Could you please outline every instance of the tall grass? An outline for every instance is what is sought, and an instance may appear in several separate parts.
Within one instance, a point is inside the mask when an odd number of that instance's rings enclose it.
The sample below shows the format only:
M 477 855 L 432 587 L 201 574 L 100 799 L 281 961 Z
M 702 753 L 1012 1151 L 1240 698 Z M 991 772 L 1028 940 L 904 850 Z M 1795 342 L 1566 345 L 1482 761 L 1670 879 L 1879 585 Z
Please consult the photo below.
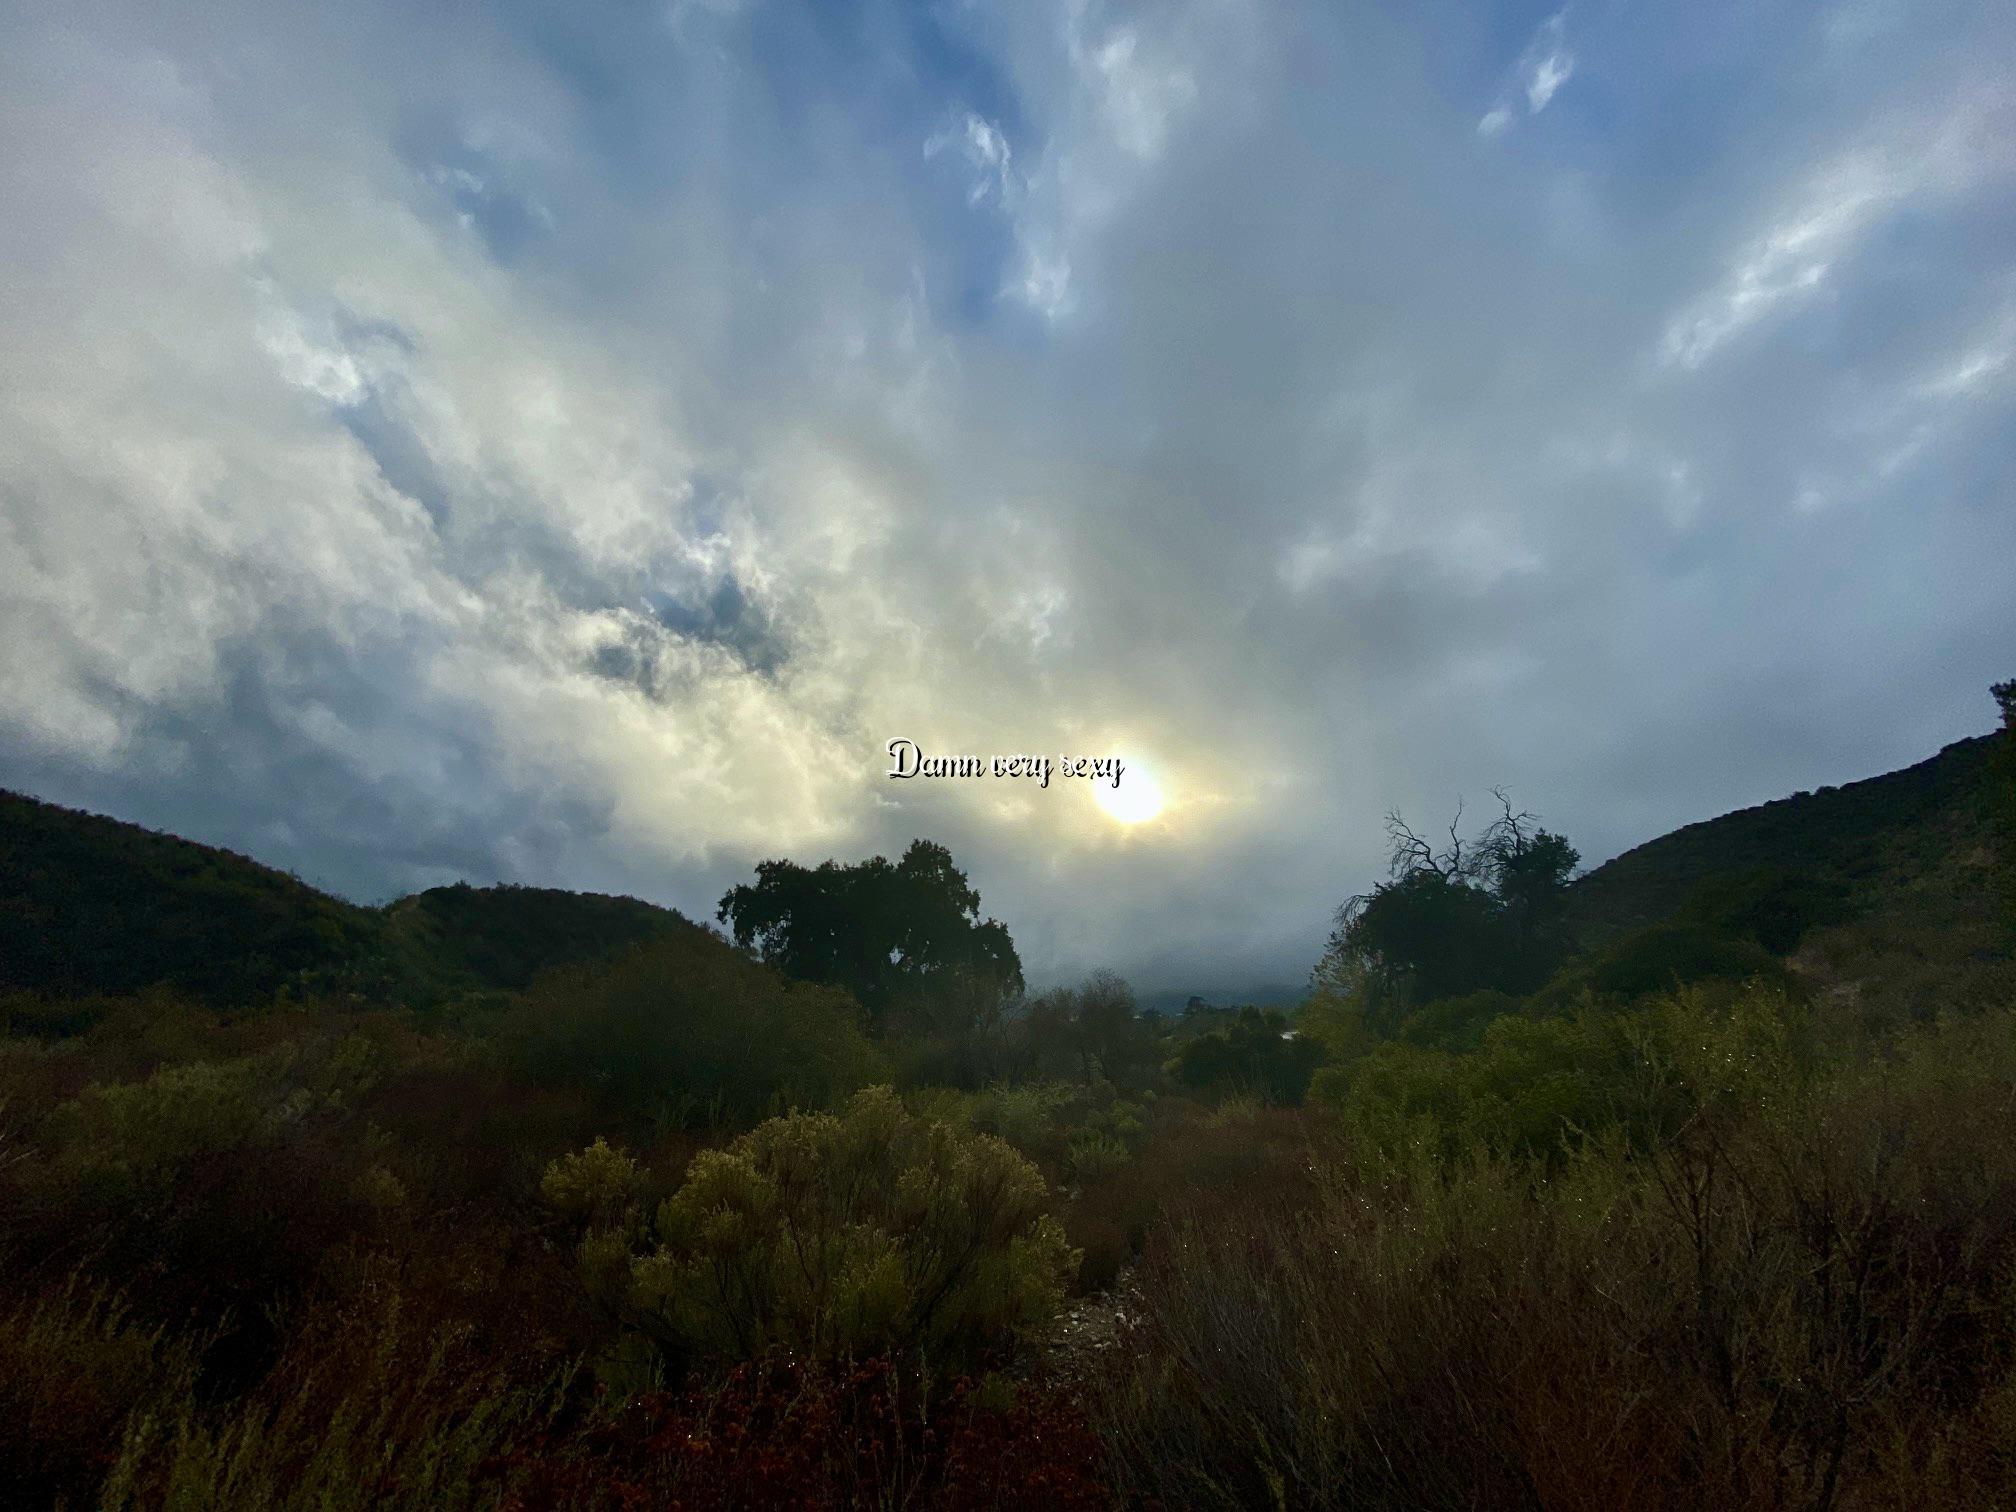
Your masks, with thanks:
M 325 1509 L 329 1508 L 448 1509 L 497 1506 L 506 1489 L 491 1467 L 516 1444 L 550 1428 L 567 1400 L 568 1376 L 528 1384 L 515 1382 L 484 1361 L 465 1328 L 436 1329 L 411 1313 L 397 1291 L 380 1289 L 338 1313 L 305 1322 L 276 1367 L 254 1391 L 215 1407 L 191 1390 L 131 1417 L 96 1504 L 108 1509 Z
M 1118 1484 L 1130 1495 L 1180 1507 L 1631 1508 L 1988 1507 L 2016 1502 L 2016 1287 L 2016 1033 L 2006 1016 L 1932 1027 L 1880 1062 L 1717 1098 L 1713 1071 L 1743 1081 L 1728 1040 L 1703 1042 L 1690 1089 L 1695 1112 L 1649 1152 L 1618 1137 L 1587 1137 L 1555 1165 L 1472 1152 L 1446 1162 L 1412 1152 L 1333 1165 L 1322 1201 L 1299 1217 L 1237 1223 L 1199 1205 L 1149 1250 L 1128 1367 L 1105 1378 L 1093 1403 Z

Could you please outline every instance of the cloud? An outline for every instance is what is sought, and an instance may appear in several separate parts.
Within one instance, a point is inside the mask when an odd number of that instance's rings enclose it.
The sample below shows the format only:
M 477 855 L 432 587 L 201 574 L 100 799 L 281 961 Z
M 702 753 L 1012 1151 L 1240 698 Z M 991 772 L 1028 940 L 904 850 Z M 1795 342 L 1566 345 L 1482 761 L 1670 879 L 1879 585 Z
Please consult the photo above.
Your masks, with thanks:
M 956 128 L 949 127 L 936 132 L 925 141 L 923 152 L 927 162 L 956 145 L 971 174 L 971 184 L 967 197 L 968 204 L 977 206 L 991 196 L 1006 207 L 1019 191 L 1012 169 L 1012 151 L 1005 137 L 995 124 L 972 112 L 967 112 Z
M 116 3 L 0 24 L 0 530 L 0 781 L 234 846 L 366 898 L 462 876 L 633 891 L 701 913 L 759 859 L 887 854 L 921 833 L 951 844 L 1041 980 L 1105 962 L 1154 989 L 1299 980 L 1337 902 L 1377 875 L 1387 808 L 1431 819 L 1499 781 L 1598 857 L 1703 813 L 1893 766 L 1983 724 L 2016 602 L 2006 184 L 2007 19 L 1957 4 L 1858 52 L 1821 16 L 1762 20 L 1740 55 L 1697 13 L 1542 24 L 1476 129 L 1447 86 L 1490 39 L 1304 7 L 1060 3 L 816 21 L 786 6 L 439 20 L 367 4 L 316 20 L 219 4 L 150 17 Z M 1172 800 L 1167 824 L 1118 829 L 1082 794 L 887 781 L 884 743 L 900 733 L 935 751 L 1118 751 L 1153 767 Z M 1525 155 L 1476 148 L 1557 98 L 1577 54 L 1600 59 L 1615 118 Z
M 1927 121 L 1918 110 L 1818 172 L 1734 260 L 1725 278 L 1669 322 L 1661 352 L 1665 361 L 1689 369 L 1699 367 L 1734 337 L 1780 310 L 1817 297 L 1839 264 L 1849 259 L 1885 221 L 1924 201 L 1970 194 L 1984 184 L 2007 180 L 2016 161 L 2002 128 L 2008 124 L 2008 108 L 1997 92 L 1993 96 L 1963 95 L 1947 111 Z
M 1477 133 L 1489 138 L 1503 134 L 1516 121 L 1516 99 L 1523 97 L 1528 115 L 1539 115 L 1576 71 L 1577 57 L 1565 44 L 1565 29 L 1568 11 L 1565 7 L 1541 23 L 1512 67 L 1511 76 L 1498 101 L 1477 122 Z

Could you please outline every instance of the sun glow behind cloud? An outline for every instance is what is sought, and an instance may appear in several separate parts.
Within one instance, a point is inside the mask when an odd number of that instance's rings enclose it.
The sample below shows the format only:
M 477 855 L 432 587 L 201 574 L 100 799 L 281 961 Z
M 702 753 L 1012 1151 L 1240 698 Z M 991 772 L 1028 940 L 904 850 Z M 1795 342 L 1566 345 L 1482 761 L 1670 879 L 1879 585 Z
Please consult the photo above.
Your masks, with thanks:
M 1146 768 L 1133 761 L 1126 761 L 1118 786 L 1107 782 L 1096 783 L 1093 792 L 1099 807 L 1114 820 L 1127 825 L 1139 824 L 1156 818 L 1164 811 L 1165 799 L 1161 786 Z

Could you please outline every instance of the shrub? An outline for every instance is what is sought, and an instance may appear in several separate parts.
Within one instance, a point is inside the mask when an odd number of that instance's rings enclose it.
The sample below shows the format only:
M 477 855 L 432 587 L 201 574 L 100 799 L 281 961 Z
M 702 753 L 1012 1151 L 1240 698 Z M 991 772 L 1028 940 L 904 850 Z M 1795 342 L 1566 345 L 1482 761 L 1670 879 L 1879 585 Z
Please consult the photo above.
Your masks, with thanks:
M 1093 1401 L 1122 1496 L 1186 1507 L 1807 1508 L 2004 1506 L 2016 1489 L 2007 1433 L 2016 1416 L 2016 1315 L 2008 1282 L 2016 1261 L 2016 1152 L 2004 1134 L 2016 1080 L 2016 1021 L 2007 1016 L 1942 1025 L 1907 1039 L 1896 1055 L 1841 1070 L 1814 1062 L 1801 1042 L 1802 1016 L 1781 998 L 1700 992 L 1663 1007 L 1644 1073 L 1687 1111 L 1646 1148 L 1615 1133 L 1577 1143 L 1551 1167 L 1479 1148 L 1405 1147 L 1395 1158 L 1334 1164 L 1319 1203 L 1288 1221 L 1201 1213 L 1152 1244 L 1137 1275 L 1139 1323 Z
M 1689 921 L 1654 925 L 1626 937 L 1605 950 L 1562 971 L 1538 996 L 1545 1004 L 1566 1005 L 1588 995 L 1626 1001 L 1704 981 L 1761 981 L 1779 986 L 1791 981 L 1777 958 L 1757 942 Z
M 973 1095 L 967 1106 L 967 1119 L 975 1131 L 996 1136 L 1039 1163 L 1054 1158 L 1063 1141 L 1061 1130 L 1078 1090 L 1067 1084 L 1054 1082 L 1032 1082 L 1015 1085 L 998 1084 Z
M 838 1367 L 775 1353 L 676 1394 L 651 1393 L 613 1405 L 577 1431 L 555 1432 L 516 1448 L 491 1467 L 501 1482 L 516 1486 L 517 1505 L 590 1509 L 670 1506 L 706 1512 L 755 1507 L 838 1510 L 871 1507 L 1018 1512 L 1093 1512 L 1113 1505 L 1102 1481 L 1101 1446 L 1078 1408 L 1048 1384 L 958 1380 L 942 1387 L 883 1358 Z
M 1332 1124 L 1298 1111 L 1227 1102 L 1208 1116 L 1194 1104 L 1166 1099 L 1159 1106 L 1155 1129 L 1128 1164 L 1085 1181 L 1065 1214 L 1067 1235 L 1087 1253 L 1080 1277 L 1080 1290 L 1106 1285 L 1143 1248 L 1153 1230 L 1172 1216 L 1202 1204 L 1227 1222 L 1237 1214 L 1272 1221 L 1300 1211 L 1317 1196 L 1316 1175 L 1321 1154 L 1335 1144 Z
M 1131 1156 L 1127 1146 L 1114 1136 L 1100 1131 L 1088 1131 L 1074 1138 L 1067 1147 L 1066 1158 L 1071 1181 L 1080 1185 L 1110 1177 L 1128 1163 Z
M 859 1005 L 838 989 L 787 981 L 775 972 L 727 951 L 716 940 L 694 931 L 643 944 L 613 963 L 552 973 L 536 982 L 504 1030 L 520 1072 L 533 1082 L 584 1087 L 615 1112 L 679 1126 L 701 1119 L 742 1124 L 796 1107 L 822 1107 L 864 1085 L 879 1069 L 879 1055 L 862 1030 Z
M 624 1256 L 625 1239 L 604 1231 L 584 1242 L 584 1267 L 625 1317 L 676 1353 L 745 1359 L 777 1346 L 831 1358 L 922 1351 L 938 1366 L 974 1359 L 1049 1318 L 1078 1260 L 1046 1209 L 1047 1187 L 1035 1167 L 996 1138 L 920 1121 L 885 1087 L 857 1094 L 841 1115 L 799 1114 L 768 1121 L 726 1148 L 696 1155 L 680 1190 L 658 1209 L 651 1252 Z
M 558 1214 L 580 1224 L 607 1224 L 620 1217 L 639 1187 L 639 1174 L 635 1161 L 625 1153 L 613 1149 L 599 1136 L 587 1149 L 562 1157 L 548 1166 L 540 1184 L 541 1199 Z
M 1494 989 L 1459 997 L 1439 999 L 1424 1005 L 1409 1015 L 1401 1026 L 1398 1037 L 1407 1043 L 1425 1048 L 1467 1051 L 1476 1048 L 1491 1023 L 1518 1010 L 1519 999 Z
M 1634 1063 L 1633 1019 L 1585 1011 L 1572 1018 L 1499 1017 L 1486 1025 L 1478 1049 L 1464 1054 L 1390 1041 L 1348 1068 L 1320 1073 L 1312 1088 L 1312 1101 L 1340 1110 L 1351 1133 L 1367 1146 L 1394 1153 L 1422 1140 L 1445 1155 L 1474 1146 L 1500 1153 L 1555 1155 L 1574 1132 L 1614 1121 Z
M 1320 1042 L 1291 1032 L 1285 1015 L 1248 1006 L 1225 1028 L 1202 1034 L 1187 1042 L 1176 1059 L 1177 1076 L 1185 1086 L 1201 1091 L 1260 1097 L 1275 1105 L 1294 1106 L 1302 1102 L 1311 1077 L 1324 1058 Z

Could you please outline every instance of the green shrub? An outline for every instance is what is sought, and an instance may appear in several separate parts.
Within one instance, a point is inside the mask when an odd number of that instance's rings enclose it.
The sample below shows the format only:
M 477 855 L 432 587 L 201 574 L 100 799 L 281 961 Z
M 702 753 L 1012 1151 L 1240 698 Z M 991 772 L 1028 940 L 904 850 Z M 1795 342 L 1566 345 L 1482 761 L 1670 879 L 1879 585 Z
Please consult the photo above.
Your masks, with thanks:
M 1586 1011 L 1572 1018 L 1503 1016 L 1486 1025 L 1478 1048 L 1465 1054 L 1390 1041 L 1347 1068 L 1319 1073 L 1312 1089 L 1312 1101 L 1341 1111 L 1352 1134 L 1369 1146 L 1393 1153 L 1422 1141 L 1447 1154 L 1472 1145 L 1503 1153 L 1554 1155 L 1575 1132 L 1613 1122 L 1633 1067 L 1632 1019 Z
M 1074 1138 L 1067 1147 L 1067 1162 L 1071 1181 L 1080 1185 L 1105 1179 L 1122 1169 L 1130 1161 L 1130 1152 L 1126 1144 L 1113 1135 L 1098 1131 L 1087 1131 Z
M 996 1136 L 1023 1153 L 1040 1161 L 1050 1158 L 1062 1141 L 1060 1129 L 1079 1090 L 1066 1083 L 1030 1082 L 1019 1084 L 997 1084 L 973 1095 L 967 1106 L 967 1118 L 974 1131 Z
M 913 1117 L 887 1087 L 858 1093 L 842 1114 L 799 1114 L 768 1121 L 726 1148 L 696 1155 L 680 1190 L 659 1208 L 650 1252 L 631 1255 L 625 1237 L 604 1230 L 583 1243 L 587 1278 L 626 1318 L 676 1353 L 746 1359 L 777 1346 L 828 1358 L 922 1351 L 938 1368 L 958 1365 L 1048 1320 L 1078 1261 L 1046 1207 L 1047 1187 L 1036 1168 L 998 1139 Z
M 1459 997 L 1439 999 L 1423 1005 L 1403 1020 L 1398 1037 L 1405 1042 L 1425 1048 L 1464 1051 L 1476 1048 L 1491 1022 L 1518 1011 L 1520 1000 L 1503 992 L 1488 990 Z
M 863 1031 L 859 1005 L 838 989 L 788 981 L 773 971 L 722 949 L 718 941 L 696 932 L 670 936 L 638 947 L 612 963 L 552 973 L 537 981 L 504 1029 L 517 1069 L 532 1082 L 584 1087 L 615 1112 L 676 1127 L 701 1122 L 746 1123 L 796 1107 L 823 1107 L 872 1080 L 881 1067 L 878 1052 Z
M 1785 986 L 1791 982 L 1779 960 L 1755 941 L 1689 921 L 1654 925 L 1626 937 L 1610 947 L 1563 970 L 1537 997 L 1544 1005 L 1565 1006 L 1587 996 L 1626 1001 L 1704 981 L 1761 981 Z
M 1255 1096 L 1279 1106 L 1297 1106 L 1303 1099 L 1312 1075 L 1325 1057 L 1321 1042 L 1290 1031 L 1287 1018 L 1282 1013 L 1246 1007 L 1226 1027 L 1198 1035 L 1185 1044 L 1174 1062 L 1177 1076 L 1184 1086 L 1213 1094 Z
M 613 1149 L 599 1136 L 587 1149 L 559 1158 L 549 1165 L 540 1183 L 540 1198 L 559 1215 L 582 1225 L 607 1224 L 620 1217 L 639 1188 L 639 1173 L 635 1161 L 626 1153 Z

